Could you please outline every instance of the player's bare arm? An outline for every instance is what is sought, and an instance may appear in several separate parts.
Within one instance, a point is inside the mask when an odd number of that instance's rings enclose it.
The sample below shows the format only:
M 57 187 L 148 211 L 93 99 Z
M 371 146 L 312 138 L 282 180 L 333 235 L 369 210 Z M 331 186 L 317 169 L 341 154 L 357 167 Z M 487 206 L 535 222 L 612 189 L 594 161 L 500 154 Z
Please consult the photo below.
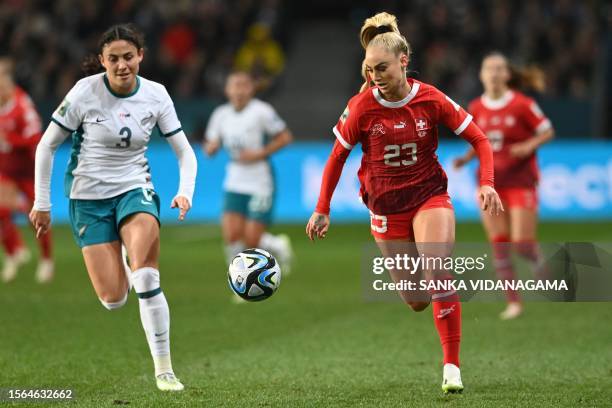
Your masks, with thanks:
M 517 158 L 524 158 L 529 156 L 533 154 L 539 147 L 548 142 L 554 139 L 554 129 L 551 128 L 540 132 L 532 138 L 520 143 L 517 143 L 510 147 L 510 154 Z
M 476 151 L 472 148 L 470 148 L 464 155 L 457 158 L 453 160 L 453 168 L 458 169 L 459 169 L 471 161 L 471 160 L 477 156 Z
M 214 156 L 219 150 L 221 146 L 221 145 L 220 141 L 216 140 L 214 141 L 205 141 L 202 147 L 204 153 L 209 157 Z
M 277 134 L 266 146 L 260 149 L 245 149 L 241 151 L 239 160 L 246 163 L 263 160 L 270 156 L 293 141 L 293 137 L 291 133 L 287 128 Z

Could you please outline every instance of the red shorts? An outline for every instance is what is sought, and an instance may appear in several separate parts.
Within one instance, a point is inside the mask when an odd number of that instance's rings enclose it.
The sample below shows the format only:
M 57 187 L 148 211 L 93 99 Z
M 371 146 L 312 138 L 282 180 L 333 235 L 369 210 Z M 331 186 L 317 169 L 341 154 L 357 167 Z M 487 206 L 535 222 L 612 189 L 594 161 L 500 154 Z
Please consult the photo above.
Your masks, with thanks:
M 538 200 L 536 188 L 529 188 L 513 187 L 511 188 L 501 188 L 496 190 L 500 198 L 505 209 L 518 208 L 532 210 L 537 210 L 538 206 Z
M 417 208 L 407 212 L 387 215 L 376 215 L 370 211 L 371 225 L 371 233 L 376 238 L 387 240 L 414 239 L 413 220 L 419 211 L 436 208 L 446 208 L 453 209 L 450 197 L 447 193 L 431 197 Z

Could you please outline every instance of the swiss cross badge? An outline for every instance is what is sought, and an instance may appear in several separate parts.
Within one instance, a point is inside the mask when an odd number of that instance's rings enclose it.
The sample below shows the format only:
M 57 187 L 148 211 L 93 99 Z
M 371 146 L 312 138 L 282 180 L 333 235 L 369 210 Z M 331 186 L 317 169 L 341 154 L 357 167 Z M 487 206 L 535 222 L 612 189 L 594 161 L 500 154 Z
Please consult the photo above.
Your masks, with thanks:
M 415 123 L 417 134 L 419 137 L 423 137 L 427 135 L 427 131 L 430 127 L 428 122 L 427 119 L 421 118 L 415 118 Z

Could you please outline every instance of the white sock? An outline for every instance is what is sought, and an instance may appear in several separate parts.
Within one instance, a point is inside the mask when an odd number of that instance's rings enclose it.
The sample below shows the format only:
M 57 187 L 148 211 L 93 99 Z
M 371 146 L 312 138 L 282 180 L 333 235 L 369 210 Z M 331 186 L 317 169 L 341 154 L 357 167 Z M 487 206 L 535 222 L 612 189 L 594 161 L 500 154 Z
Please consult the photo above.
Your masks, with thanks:
M 287 250 L 285 241 L 277 236 L 269 233 L 268 232 L 264 232 L 261 237 L 259 242 L 259 246 L 264 249 L 270 252 L 276 256 L 282 257 Z
M 141 320 L 155 365 L 155 374 L 156 376 L 166 372 L 173 372 L 170 357 L 170 335 L 169 337 L 170 323 L 169 308 L 165 297 L 160 287 L 159 271 L 150 267 L 146 267 L 136 270 L 132 275 L 132 281 L 134 289 L 139 298 L 139 303 Z
M 229 243 L 225 245 L 225 252 L 227 264 L 229 265 L 233 259 L 237 254 L 245 249 L 245 247 L 242 241 L 234 241 L 236 242 Z

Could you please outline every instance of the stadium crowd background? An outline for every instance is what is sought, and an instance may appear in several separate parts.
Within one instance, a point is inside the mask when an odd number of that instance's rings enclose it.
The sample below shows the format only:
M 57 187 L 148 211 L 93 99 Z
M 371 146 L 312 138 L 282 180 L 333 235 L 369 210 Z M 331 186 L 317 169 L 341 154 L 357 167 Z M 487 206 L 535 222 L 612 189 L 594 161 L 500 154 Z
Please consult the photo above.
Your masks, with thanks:
M 545 99 L 544 108 L 552 118 L 567 119 L 568 112 L 574 112 L 580 119 L 569 122 L 588 122 L 587 128 L 557 126 L 559 136 L 612 137 L 612 127 L 605 117 L 606 107 L 611 105 L 611 38 L 609 31 L 612 12 L 605 2 L 573 0 L 549 1 L 469 1 L 381 1 L 373 8 L 365 1 L 310 1 L 306 4 L 279 0 L 209 0 L 149 1 L 135 0 L 92 1 L 7 0 L 0 4 L 0 53 L 14 56 L 17 61 L 17 79 L 35 99 L 45 118 L 82 74 L 79 65 L 84 56 L 94 50 L 99 33 L 113 23 L 134 22 L 146 35 L 147 52 L 142 69 L 143 75 L 166 85 L 175 100 L 208 100 L 213 102 L 204 109 L 207 113 L 222 97 L 222 85 L 226 73 L 233 68 L 252 70 L 259 77 L 266 97 L 282 91 L 284 71 L 298 45 L 293 41 L 302 21 L 316 24 L 324 18 L 349 24 L 354 35 L 355 70 L 351 74 L 354 78 L 341 96 L 344 100 L 354 92 L 359 82 L 360 52 L 357 39 L 358 25 L 374 11 L 387 10 L 398 15 L 401 29 L 414 49 L 411 67 L 417 78 L 434 84 L 460 102 L 465 103 L 480 92 L 478 70 L 482 54 L 490 50 L 502 50 L 518 65 L 537 65 L 545 72 L 547 88 L 541 97 Z M 299 125 L 295 132 L 298 139 L 324 137 L 329 135 L 300 131 Z M 574 135 L 576 129 L 583 129 L 582 135 Z M 194 125 L 193 133 L 202 129 Z

